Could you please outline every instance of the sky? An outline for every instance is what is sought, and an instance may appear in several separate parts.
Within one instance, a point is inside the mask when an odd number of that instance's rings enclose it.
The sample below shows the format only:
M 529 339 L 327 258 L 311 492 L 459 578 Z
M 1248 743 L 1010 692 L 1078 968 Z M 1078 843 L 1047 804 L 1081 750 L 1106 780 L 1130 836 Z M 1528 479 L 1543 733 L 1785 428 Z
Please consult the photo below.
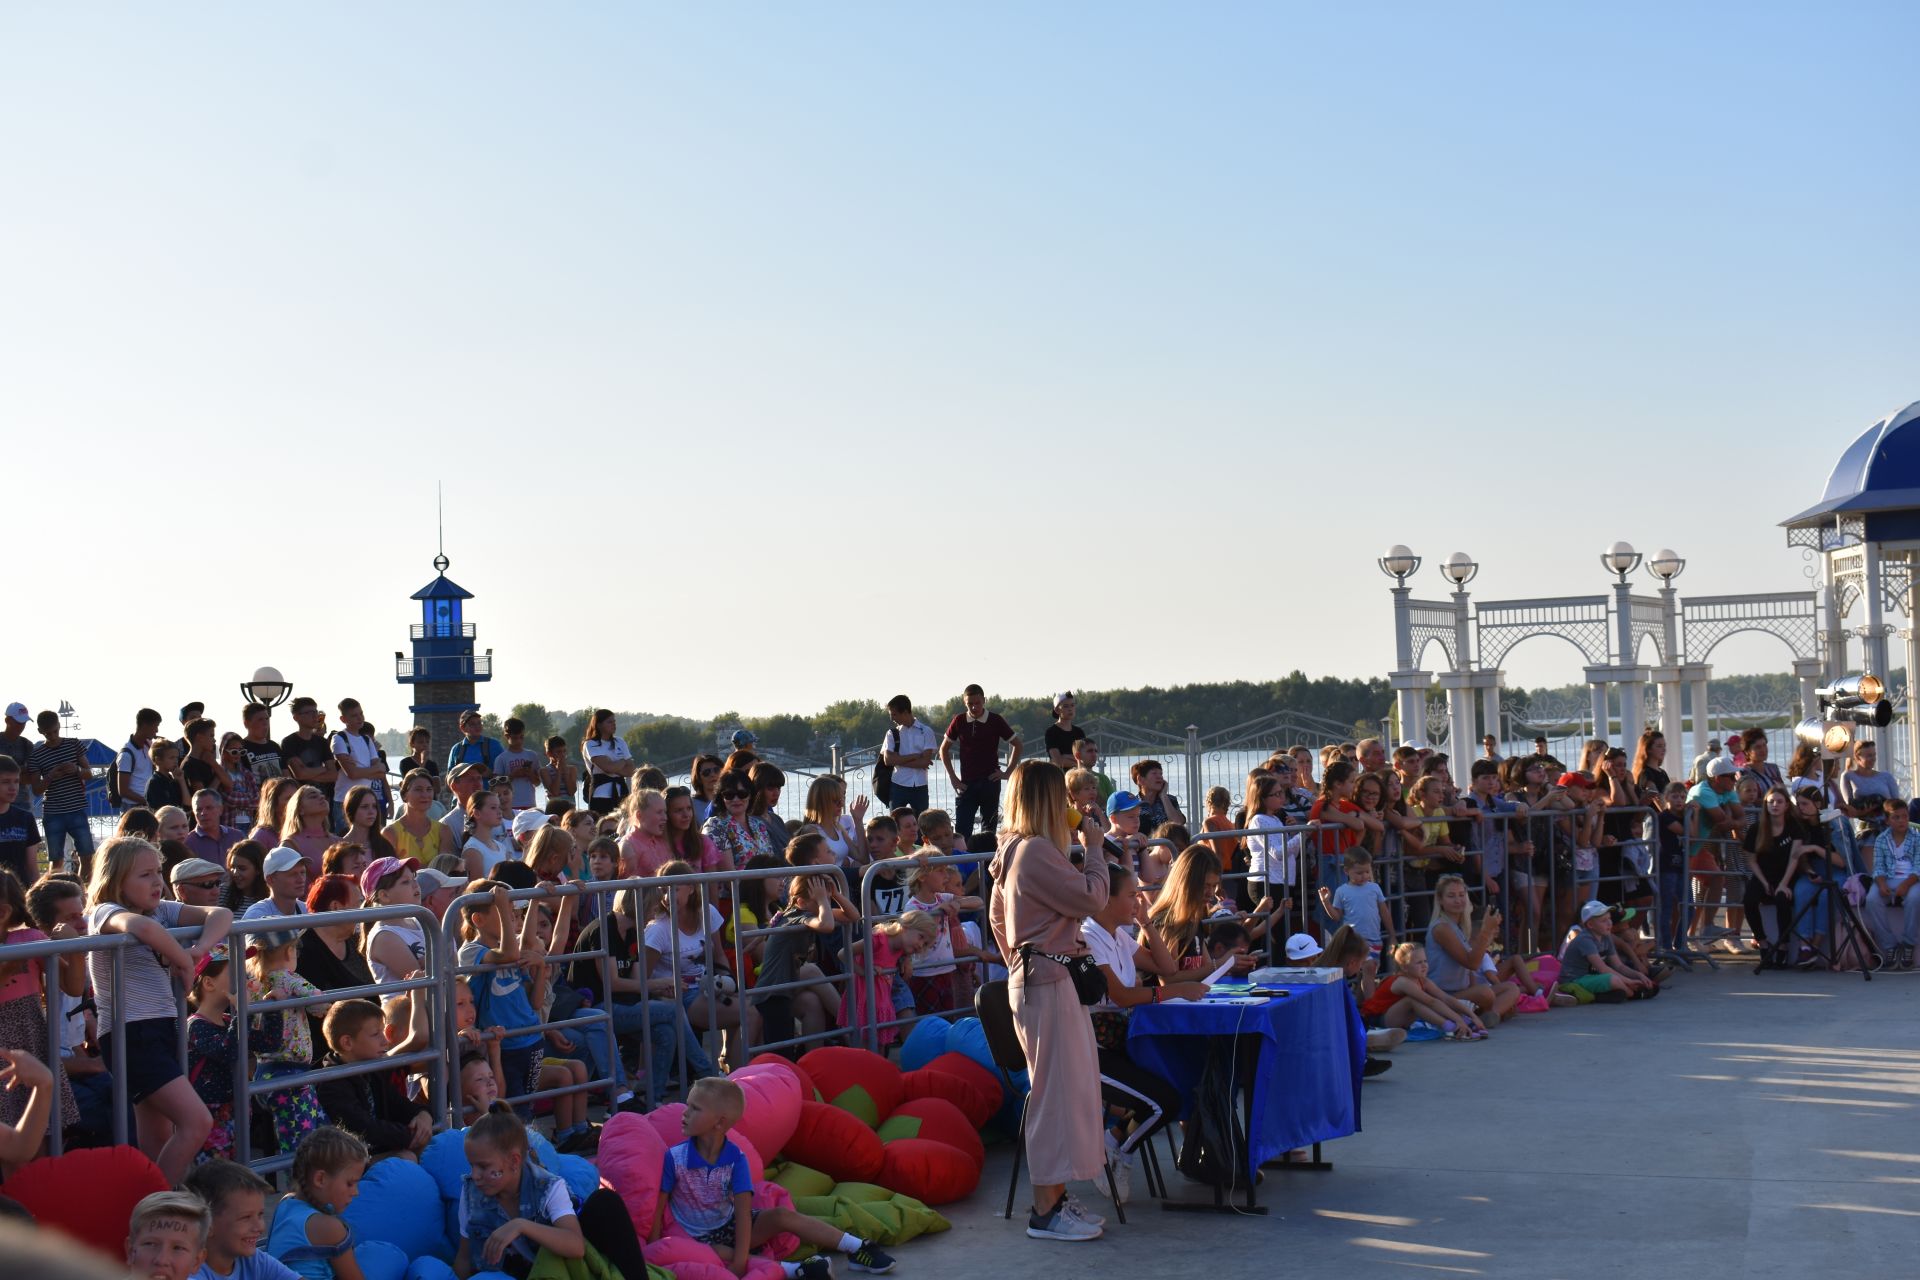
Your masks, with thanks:
M 498 674 L 481 700 L 687 713 L 810 711 L 841 697 L 944 699 L 970 680 L 1006 694 L 1310 674 L 1381 676 L 1393 666 L 1389 592 L 1373 561 L 1395 541 L 1426 556 L 1420 594 L 1438 597 L 1447 553 L 1472 553 L 1485 600 L 1605 591 L 1597 553 L 1616 538 L 1685 555 L 1682 595 L 1804 589 L 1809 567 L 1774 525 L 1815 501 L 1834 459 L 1860 430 L 1920 396 L 1913 97 L 1890 54 L 1920 38 L 1912 5 L 568 5 L 15 5 L 0 9 L 0 412 L 19 558 L 0 698 L 75 703 L 89 733 L 198 697 L 237 723 L 237 683 L 264 662 L 325 703 L 351 693 L 383 729 L 409 718 L 392 666 L 435 555 L 435 484 L 446 487 L 445 548 Z M 1574 651 L 1543 639 L 1512 654 L 1509 684 L 1578 681 Z M 1712 655 L 1722 672 L 1784 669 L 1784 647 L 1745 636 Z

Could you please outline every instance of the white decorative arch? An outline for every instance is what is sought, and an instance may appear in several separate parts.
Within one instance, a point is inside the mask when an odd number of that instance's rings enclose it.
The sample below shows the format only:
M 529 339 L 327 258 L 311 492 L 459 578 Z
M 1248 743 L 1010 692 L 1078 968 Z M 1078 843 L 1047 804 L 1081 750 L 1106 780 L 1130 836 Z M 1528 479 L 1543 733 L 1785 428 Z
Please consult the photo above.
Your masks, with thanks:
M 1609 656 L 1607 596 L 1592 596 L 1488 602 L 1476 605 L 1475 616 L 1477 643 L 1481 666 L 1491 669 L 1501 668 L 1507 655 L 1522 642 L 1541 636 L 1557 637 L 1571 644 L 1592 666 L 1607 665 Z
M 1407 603 L 1414 668 L 1420 668 L 1422 658 L 1429 644 L 1438 642 L 1448 657 L 1447 669 L 1456 670 L 1462 666 L 1465 655 L 1456 652 L 1457 614 L 1452 603 L 1410 599 Z
M 1743 632 L 1758 632 L 1774 636 L 1788 646 L 1795 658 L 1810 659 L 1818 656 L 1818 618 L 1815 591 L 1734 596 L 1688 597 L 1681 600 L 1683 648 L 1689 663 L 1705 663 L 1714 648 L 1731 636 Z

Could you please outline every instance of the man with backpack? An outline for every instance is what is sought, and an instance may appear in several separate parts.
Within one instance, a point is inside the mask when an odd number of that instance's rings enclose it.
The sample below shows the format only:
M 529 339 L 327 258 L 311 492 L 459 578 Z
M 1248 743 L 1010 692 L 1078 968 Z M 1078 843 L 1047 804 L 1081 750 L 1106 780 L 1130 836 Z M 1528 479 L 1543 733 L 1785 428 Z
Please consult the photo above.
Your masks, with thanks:
M 146 792 L 154 771 L 149 749 L 163 719 L 158 711 L 150 708 L 143 708 L 137 713 L 135 730 L 117 757 L 113 791 L 118 803 L 135 806 L 144 805 Z
M 908 695 L 900 694 L 889 700 L 887 707 L 893 725 L 884 736 L 880 754 L 881 767 L 891 770 L 889 793 L 884 799 L 889 808 L 910 807 L 916 815 L 930 807 L 929 770 L 938 750 L 938 740 L 934 730 L 916 718 Z

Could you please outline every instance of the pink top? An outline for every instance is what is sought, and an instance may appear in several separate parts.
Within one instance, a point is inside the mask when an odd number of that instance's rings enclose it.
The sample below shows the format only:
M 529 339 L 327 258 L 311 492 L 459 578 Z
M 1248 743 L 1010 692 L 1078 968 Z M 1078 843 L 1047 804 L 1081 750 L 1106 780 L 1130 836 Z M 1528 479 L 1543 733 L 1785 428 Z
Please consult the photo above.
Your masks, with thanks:
M 628 877 L 654 877 L 669 862 L 685 859 L 680 851 L 670 846 L 665 835 L 650 836 L 636 829 L 628 834 L 622 842 L 623 874 Z M 732 870 L 731 865 L 723 858 L 713 840 L 703 834 L 700 838 L 703 853 L 695 871 Z
M 1025 985 L 1027 966 L 1018 960 L 1020 945 L 1031 943 L 1037 951 L 1060 955 L 1085 953 L 1086 949 L 1080 924 L 1106 904 L 1109 894 L 1108 870 L 1104 859 L 1093 859 L 1099 865 L 1083 871 L 1045 837 L 1008 837 L 992 860 L 993 893 L 989 909 L 991 927 L 1009 971 L 1009 985 Z M 1041 960 L 1031 966 L 1034 986 L 1068 980 L 1066 970 L 1060 965 Z
M 0 1005 L 25 997 L 38 997 L 44 993 L 44 971 L 42 959 L 33 959 L 25 962 L 22 970 L 0 986 Z M 9 946 L 47 940 L 46 934 L 34 928 L 24 927 L 10 930 L 4 940 Z M 36 1052 L 45 1052 L 43 1045 L 36 1048 Z

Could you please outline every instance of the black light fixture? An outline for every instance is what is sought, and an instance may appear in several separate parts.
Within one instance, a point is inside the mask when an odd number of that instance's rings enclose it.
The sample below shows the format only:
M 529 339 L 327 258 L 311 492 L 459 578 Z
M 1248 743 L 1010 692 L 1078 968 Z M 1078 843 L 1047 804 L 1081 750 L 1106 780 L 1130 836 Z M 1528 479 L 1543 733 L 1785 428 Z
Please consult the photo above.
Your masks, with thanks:
M 1884 683 L 1871 673 L 1854 673 L 1815 690 L 1822 716 L 1804 720 L 1794 728 L 1796 741 L 1818 748 L 1824 758 L 1835 758 L 1845 753 L 1852 743 L 1856 726 L 1883 728 L 1892 723 L 1893 704 L 1885 695 Z
M 256 670 L 251 680 L 240 683 L 240 689 L 248 704 L 272 708 L 285 702 L 290 695 L 292 686 L 276 668 L 264 666 Z

